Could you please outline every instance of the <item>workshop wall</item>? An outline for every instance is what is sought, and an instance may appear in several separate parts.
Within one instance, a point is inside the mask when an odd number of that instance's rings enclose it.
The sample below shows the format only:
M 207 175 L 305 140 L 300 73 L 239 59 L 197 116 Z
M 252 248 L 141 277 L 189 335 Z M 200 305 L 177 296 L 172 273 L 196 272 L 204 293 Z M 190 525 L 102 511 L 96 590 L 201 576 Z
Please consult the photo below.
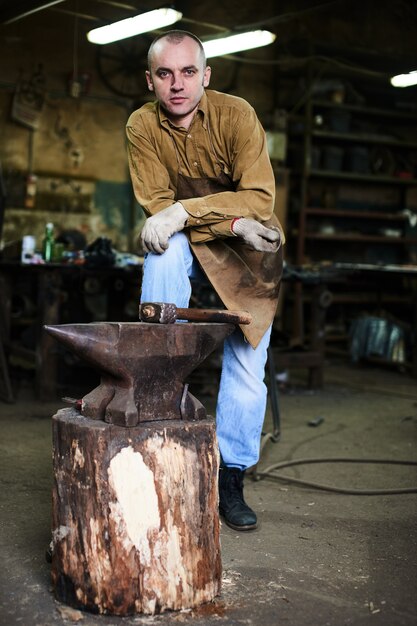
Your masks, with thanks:
M 2 92 L 0 96 L 1 159 L 8 198 L 3 237 L 5 242 L 12 241 L 26 234 L 31 234 L 41 240 L 45 223 L 52 220 L 57 231 L 76 228 L 83 232 L 89 242 L 99 236 L 109 236 L 117 248 L 127 250 L 133 200 L 127 169 L 124 128 L 127 112 L 125 107 L 116 103 L 58 97 L 46 94 L 35 129 L 30 129 L 12 119 L 12 112 L 14 95 Z M 27 179 L 30 172 L 36 173 L 36 191 L 32 203 L 27 200 Z
M 7 244 L 27 234 L 34 235 L 40 244 L 46 222 L 53 221 L 57 233 L 70 229 L 80 229 L 89 243 L 99 236 L 109 237 L 118 250 L 131 249 L 131 230 L 135 222 L 143 219 L 142 212 L 133 199 L 128 171 L 126 153 L 125 124 L 131 109 L 131 102 L 112 94 L 98 77 L 95 68 L 95 48 L 86 44 L 85 35 L 79 37 L 77 56 L 80 64 L 81 92 L 78 97 L 71 96 L 71 83 L 74 61 L 73 18 L 59 15 L 51 24 L 46 22 L 42 14 L 2 27 L 0 42 L 0 56 L 9 60 L 0 70 L 0 159 L 7 195 L 7 206 L 3 231 L 3 243 Z M 32 174 L 36 175 L 35 182 L 31 179 L 33 198 L 28 198 L 28 177 Z
M 133 246 L 132 230 L 140 228 L 144 216 L 133 200 L 128 172 L 124 128 L 129 113 L 152 97 L 147 90 L 144 75 L 147 49 L 153 35 L 147 35 L 125 43 L 129 57 L 117 59 L 118 46 L 94 46 L 87 41 L 86 34 L 94 22 L 51 8 L 0 27 L 0 162 L 9 192 L 8 205 L 3 232 L 3 244 L 29 233 L 41 237 L 45 222 L 51 220 L 60 228 L 80 228 L 89 241 L 102 234 L 110 237 L 116 247 L 125 250 Z M 395 8 L 388 2 L 379 3 L 377 10 L 374 2 L 351 3 L 348 17 L 343 2 L 328 11 L 309 11 L 310 3 L 283 1 L 277 11 L 275 0 L 264 0 L 262 7 L 234 0 L 216 4 L 205 0 L 198 3 L 183 2 L 182 9 L 188 20 L 183 26 L 201 36 L 211 33 L 209 22 L 229 29 L 256 23 L 271 16 L 284 15 L 282 22 L 272 22 L 278 41 L 272 46 L 241 55 L 241 63 L 227 58 L 209 60 L 213 70 L 211 87 L 244 97 L 255 107 L 265 128 L 274 129 L 277 110 L 305 93 L 306 62 L 310 43 L 350 49 L 358 44 L 394 55 L 414 51 L 413 20 L 408 20 L 405 33 L 401 7 Z M 26 202 L 27 178 L 32 173 L 37 175 L 35 200 Z M 30 91 L 35 94 L 31 113 L 21 106 Z M 294 71 L 290 78 L 286 72 L 290 66 Z M 298 64 L 291 65 L 291 59 L 296 59 Z M 103 11 L 116 9 L 103 6 Z

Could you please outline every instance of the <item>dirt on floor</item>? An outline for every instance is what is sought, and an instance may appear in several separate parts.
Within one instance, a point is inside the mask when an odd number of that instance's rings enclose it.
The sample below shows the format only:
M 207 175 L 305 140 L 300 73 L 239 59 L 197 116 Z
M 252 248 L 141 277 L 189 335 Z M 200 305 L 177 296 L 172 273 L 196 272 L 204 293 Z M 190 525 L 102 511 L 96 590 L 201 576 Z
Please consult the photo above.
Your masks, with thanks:
M 191 626 L 211 625 L 296 626 L 412 626 L 417 625 L 417 449 L 417 382 L 404 373 L 367 366 L 327 364 L 324 390 L 308 390 L 302 373 L 293 372 L 279 394 L 281 437 L 275 443 L 270 436 L 274 429 L 270 408 L 266 419 L 261 458 L 255 474 L 246 475 L 245 492 L 248 502 L 259 514 L 259 529 L 245 533 L 235 531 L 222 524 L 221 537 L 223 569 L 222 594 L 212 602 L 195 609 L 147 617 L 139 615 L 120 618 L 94 615 L 62 605 L 54 599 L 45 551 L 50 539 L 51 495 L 51 417 L 63 402 L 41 403 L 35 400 L 30 383 L 21 387 L 16 404 L 0 403 L 0 544 L 2 560 L 0 571 L 0 625 L 51 626 L 75 623 L 109 626 L 185 624 Z M 270 466 L 295 461 L 299 463 L 276 470 Z M 209 408 L 214 398 L 207 398 Z

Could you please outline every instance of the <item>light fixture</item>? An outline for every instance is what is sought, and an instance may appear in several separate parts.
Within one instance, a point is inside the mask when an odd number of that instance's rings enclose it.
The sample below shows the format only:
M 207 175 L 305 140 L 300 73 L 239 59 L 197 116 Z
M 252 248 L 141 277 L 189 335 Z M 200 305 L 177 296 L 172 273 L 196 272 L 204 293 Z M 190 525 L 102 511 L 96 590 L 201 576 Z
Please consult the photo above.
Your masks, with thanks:
M 417 69 L 406 74 L 400 74 L 392 77 L 390 83 L 395 87 L 406 87 L 411 86 L 417 84 Z
M 276 39 L 276 35 L 271 32 L 263 30 L 256 30 L 234 34 L 222 35 L 216 38 L 203 42 L 203 46 L 205 51 L 206 57 L 209 58 L 230 54 L 241 51 L 261 47 L 270 44 Z
M 163 8 L 154 10 L 129 18 L 112 23 L 92 30 L 87 33 L 87 39 L 92 43 L 103 45 L 144 33 L 168 26 L 178 21 L 182 18 L 182 13 L 169 8 Z
M 5 7 L 2 11 L 2 15 L 6 14 L 6 20 L 8 21 L 3 21 L 3 24 L 9 24 L 19 20 L 35 13 L 42 10 L 47 9 L 54 5 L 59 4 L 65 0 L 47 0 L 41 3 L 37 2 L 33 3 L 25 2 L 20 2 L 8 3 L 9 5 L 14 4 L 14 8 L 9 7 Z M 18 11 L 23 9 L 23 12 L 20 13 Z M 6 4 L 6 1 L 0 4 Z M 36 6 L 30 6 L 31 4 Z M 17 14 L 14 12 L 18 12 Z

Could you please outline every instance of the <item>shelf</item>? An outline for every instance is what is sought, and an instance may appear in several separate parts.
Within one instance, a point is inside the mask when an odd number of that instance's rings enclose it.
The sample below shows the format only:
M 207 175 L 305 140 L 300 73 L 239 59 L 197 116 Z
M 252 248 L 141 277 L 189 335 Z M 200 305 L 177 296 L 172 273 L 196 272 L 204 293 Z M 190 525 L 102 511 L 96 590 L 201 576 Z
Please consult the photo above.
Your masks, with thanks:
M 379 145 L 405 148 L 412 149 L 417 149 L 417 142 L 412 142 L 381 135 L 380 136 L 362 133 L 342 133 L 333 131 L 321 130 L 312 130 L 312 136 L 322 139 L 329 139 L 333 141 L 341 141 L 364 144 L 365 143 Z
M 409 218 L 403 214 L 366 211 L 355 210 L 337 209 L 338 208 L 331 209 L 310 207 L 305 209 L 305 212 L 310 215 L 326 216 L 333 217 L 339 217 L 344 218 L 348 217 L 362 219 L 371 219 L 391 221 L 405 221 Z
M 410 224 L 406 209 L 417 211 L 417 171 L 415 157 L 417 153 L 417 107 L 404 111 L 383 101 L 379 94 L 361 90 L 361 82 L 357 92 L 367 98 L 356 104 L 329 102 L 323 93 L 314 95 L 311 89 L 300 106 L 305 118 L 288 119 L 288 158 L 291 165 L 291 210 L 289 225 L 289 248 L 297 266 L 324 264 L 346 266 L 346 272 L 333 272 L 323 278 L 323 283 L 330 291 L 333 300 L 326 313 L 325 349 L 331 346 L 340 350 L 349 339 L 346 333 L 339 333 L 339 326 L 343 330 L 363 312 L 382 312 L 410 326 L 416 322 L 415 294 L 407 273 L 399 271 L 377 276 L 366 269 L 367 265 L 386 267 L 408 267 L 416 263 L 417 229 Z M 312 298 L 302 284 L 285 297 L 292 298 L 293 316 L 287 321 L 299 336 L 308 335 L 307 312 Z M 413 337 L 413 372 L 417 373 L 417 346 Z M 387 96 L 396 95 L 387 85 Z M 330 79 L 339 79 L 331 69 Z M 316 79 L 310 75 L 310 88 Z
M 347 291 L 338 293 L 332 290 L 332 305 L 337 304 L 353 304 L 382 305 L 390 303 L 403 304 L 410 307 L 410 295 L 398 295 L 391 293 L 385 293 L 381 291 L 368 292 L 364 293 L 355 293 L 347 290 L 350 288 L 346 286 Z M 306 294 L 303 297 L 303 303 L 311 303 L 312 299 L 310 295 Z M 294 295 L 289 294 L 285 297 L 292 302 L 294 299 Z
M 333 294 L 333 303 L 348 304 L 361 303 L 371 305 L 382 305 L 388 303 L 393 303 L 409 305 L 410 303 L 410 299 L 408 295 L 401 296 L 393 294 L 389 294 L 381 292 L 365 293 L 346 293 Z
M 368 174 L 362 174 L 350 172 L 318 169 L 311 169 L 308 175 L 312 177 L 325 178 L 365 182 L 379 185 L 379 184 L 402 185 L 417 185 L 417 179 L 413 178 L 403 178 L 388 176 L 380 176 Z
M 331 234 L 313 233 L 306 233 L 304 238 L 309 239 L 335 241 L 354 242 L 385 243 L 405 245 L 417 245 L 417 238 L 394 237 L 377 235 L 359 235 L 347 233 L 335 233 Z
M 16 212 L 30 216 L 34 215 L 38 217 L 43 214 L 60 214 L 61 216 L 72 215 L 87 215 L 91 214 L 91 210 L 89 207 L 83 208 L 70 208 L 72 209 L 62 208 L 57 206 L 52 208 L 37 208 L 36 206 L 29 208 L 25 207 L 13 206 L 6 206 L 4 211 L 11 212 Z
M 345 110 L 369 116 L 377 116 L 408 121 L 412 121 L 417 122 L 417 111 L 414 113 L 378 108 L 352 104 L 341 104 L 325 101 L 315 100 L 311 102 L 313 107 L 334 109 Z

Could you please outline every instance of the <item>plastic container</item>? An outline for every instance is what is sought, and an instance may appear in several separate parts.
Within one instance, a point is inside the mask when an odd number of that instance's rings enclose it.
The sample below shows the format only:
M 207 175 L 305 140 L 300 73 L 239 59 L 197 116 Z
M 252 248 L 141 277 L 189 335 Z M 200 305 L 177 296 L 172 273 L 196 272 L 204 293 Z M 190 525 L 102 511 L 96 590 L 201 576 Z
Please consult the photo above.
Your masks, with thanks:
M 36 240 L 34 236 L 27 235 L 23 237 L 22 242 L 21 263 L 26 264 L 31 263 L 33 259 L 35 254 L 36 244 Z
M 311 168 L 314 169 L 319 169 L 321 164 L 321 149 L 316 146 L 312 146 L 311 151 Z
M 347 149 L 346 154 L 346 169 L 351 172 L 361 173 L 366 174 L 370 172 L 370 157 L 368 148 L 358 146 L 354 146 Z
M 323 168 L 326 170 L 341 171 L 343 167 L 344 150 L 336 146 L 326 146 L 323 150 Z
M 349 111 L 341 109 L 331 109 L 328 119 L 328 122 L 330 130 L 341 133 L 348 133 L 350 130 L 351 114 Z

